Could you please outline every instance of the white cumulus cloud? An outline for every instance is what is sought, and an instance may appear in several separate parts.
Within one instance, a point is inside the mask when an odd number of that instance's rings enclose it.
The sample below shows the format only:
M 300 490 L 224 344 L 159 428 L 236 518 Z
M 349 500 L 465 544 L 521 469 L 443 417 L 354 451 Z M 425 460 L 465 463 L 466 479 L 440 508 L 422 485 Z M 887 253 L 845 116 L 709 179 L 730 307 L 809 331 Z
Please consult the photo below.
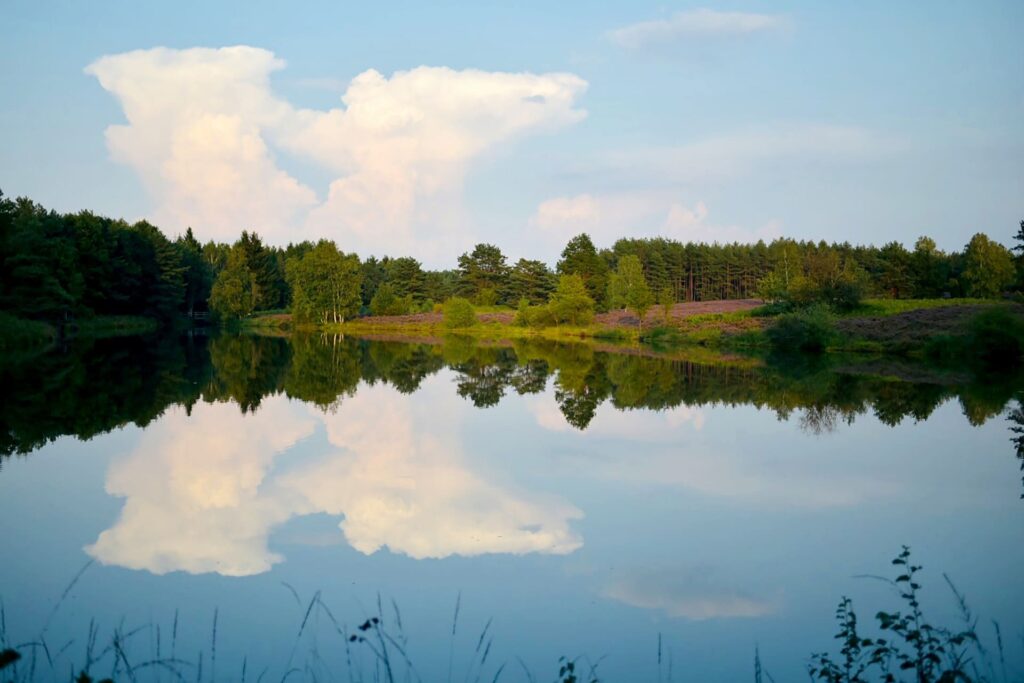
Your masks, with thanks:
M 101 58 L 86 69 L 120 102 L 128 123 L 107 128 L 107 145 L 114 159 L 136 170 L 156 204 L 150 219 L 172 234 L 192 225 L 202 237 L 233 241 L 243 228 L 269 234 L 295 225 L 316 202 L 315 192 L 279 169 L 266 140 L 266 131 L 285 124 L 292 115 L 291 107 L 272 95 L 268 76 L 284 64 L 267 50 L 240 46 L 230 48 L 175 50 L 163 48 L 130 52 Z
M 588 84 L 573 74 L 503 73 L 424 66 L 386 76 L 372 69 L 354 77 L 344 90 L 339 107 L 324 111 L 297 108 L 274 94 L 269 76 L 285 64 L 268 50 L 239 46 L 215 49 L 149 49 L 102 57 L 85 70 L 120 101 L 127 123 L 107 128 L 107 143 L 114 159 L 135 169 L 157 205 L 150 218 L 172 233 L 192 225 L 200 236 L 231 240 L 243 229 L 255 229 L 273 242 L 324 236 L 337 240 L 343 249 L 367 252 L 441 252 L 441 243 L 464 237 L 467 229 L 461 206 L 462 182 L 472 160 L 517 136 L 552 130 L 581 120 L 586 112 L 574 106 Z M 315 162 L 334 177 L 323 198 L 281 168 L 281 159 L 293 157 Z

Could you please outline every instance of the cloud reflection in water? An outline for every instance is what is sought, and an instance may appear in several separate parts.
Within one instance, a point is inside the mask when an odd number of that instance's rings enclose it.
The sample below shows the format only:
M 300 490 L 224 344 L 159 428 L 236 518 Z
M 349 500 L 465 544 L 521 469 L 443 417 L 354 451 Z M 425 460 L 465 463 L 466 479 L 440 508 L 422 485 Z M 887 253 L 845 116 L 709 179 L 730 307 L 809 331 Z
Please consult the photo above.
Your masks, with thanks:
M 570 521 L 583 516 L 577 508 L 552 496 L 521 491 L 484 471 L 462 453 L 458 416 L 461 400 L 439 381 L 414 398 L 383 385 L 366 387 L 328 413 L 281 396 L 267 398 L 255 414 L 243 415 L 233 403 L 195 404 L 191 418 L 180 407 L 174 408 L 144 432 L 136 450 L 112 464 L 107 477 L 107 492 L 126 499 L 120 518 L 85 551 L 102 562 L 161 574 L 172 571 L 240 576 L 263 573 L 284 558 L 268 549 L 267 541 L 272 529 L 295 517 L 317 513 L 345 516 L 339 526 L 354 549 L 368 555 L 384 547 L 417 559 L 492 553 L 568 553 L 582 546 L 582 538 L 570 528 Z M 331 448 L 328 453 L 307 463 L 289 450 L 322 426 Z M 284 473 L 275 472 L 275 463 L 283 457 L 301 459 Z

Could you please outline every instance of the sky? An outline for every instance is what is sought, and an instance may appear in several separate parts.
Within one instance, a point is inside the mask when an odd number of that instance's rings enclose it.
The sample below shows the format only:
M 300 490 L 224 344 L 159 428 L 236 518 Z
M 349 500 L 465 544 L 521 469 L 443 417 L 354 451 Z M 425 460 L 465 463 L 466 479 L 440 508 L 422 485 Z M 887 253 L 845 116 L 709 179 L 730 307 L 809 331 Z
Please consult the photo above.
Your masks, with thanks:
M 569 237 L 585 231 L 602 247 L 621 237 L 667 237 L 684 241 L 729 242 L 785 237 L 880 244 L 931 235 L 942 249 L 959 249 L 979 230 L 1007 244 L 1024 214 L 1024 15 L 1022 2 L 740 2 L 383 3 L 331 2 L 14 2 L 5 3 L 0 31 L 0 189 L 8 196 L 27 195 L 50 208 L 150 220 L 173 237 L 190 225 L 201 240 L 234 241 L 243 229 L 255 230 L 272 245 L 326 237 L 361 255 L 412 255 L 431 267 L 453 267 L 457 256 L 481 241 L 497 244 L 512 260 L 526 255 L 553 263 Z

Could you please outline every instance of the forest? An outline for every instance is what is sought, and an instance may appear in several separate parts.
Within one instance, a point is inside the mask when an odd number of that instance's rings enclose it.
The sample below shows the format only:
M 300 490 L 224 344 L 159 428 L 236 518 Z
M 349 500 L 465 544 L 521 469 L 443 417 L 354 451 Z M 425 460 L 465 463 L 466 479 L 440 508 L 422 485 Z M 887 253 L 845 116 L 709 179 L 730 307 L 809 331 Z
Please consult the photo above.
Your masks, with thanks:
M 168 323 L 191 316 L 237 321 L 262 311 L 290 312 L 296 321 L 314 324 L 337 323 L 368 315 L 397 315 L 438 310 L 442 303 L 458 297 L 476 306 L 518 306 L 524 318 L 550 317 L 552 323 L 580 323 L 595 311 L 629 307 L 641 313 L 657 303 L 755 298 L 796 305 L 820 302 L 838 310 L 855 306 L 862 298 L 1020 297 L 1024 287 L 1024 220 L 1015 235 L 1012 250 L 979 231 L 959 251 L 943 252 L 930 237 L 921 236 L 910 249 L 896 240 L 881 247 L 784 239 L 752 244 L 683 243 L 662 238 L 620 239 L 609 247 L 597 247 L 586 233 L 570 239 L 554 267 L 542 261 L 522 258 L 512 264 L 496 245 L 479 244 L 457 257 L 455 269 L 425 270 L 413 255 L 359 256 L 328 240 L 274 246 L 264 243 L 257 234 L 243 230 L 235 243 L 198 242 L 191 228 L 173 239 L 147 221 L 132 223 L 83 211 L 61 215 L 27 198 L 10 199 L 0 194 L 0 311 L 12 318 L 61 324 L 97 316 L 144 316 Z

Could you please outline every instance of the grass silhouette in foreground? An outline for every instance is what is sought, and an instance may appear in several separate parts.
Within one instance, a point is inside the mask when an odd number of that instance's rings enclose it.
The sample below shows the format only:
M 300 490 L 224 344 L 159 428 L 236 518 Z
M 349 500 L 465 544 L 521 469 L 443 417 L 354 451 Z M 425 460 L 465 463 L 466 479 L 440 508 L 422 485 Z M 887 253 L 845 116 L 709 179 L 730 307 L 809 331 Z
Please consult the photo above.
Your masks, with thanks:
M 989 683 L 1012 680 L 1008 677 L 1000 627 L 994 622 L 999 667 L 997 672 L 990 653 L 984 646 L 977 632 L 978 619 L 971 613 L 964 597 L 947 575 L 943 576 L 957 602 L 962 623 L 954 628 L 935 626 L 926 619 L 921 606 L 918 574 L 923 568 L 913 563 L 909 547 L 905 546 L 891 564 L 898 569 L 896 578 L 873 577 L 884 581 L 894 588 L 902 604 L 902 610 L 877 612 L 875 616 L 881 634 L 872 638 L 863 638 L 858 629 L 858 619 L 851 600 L 844 595 L 835 612 L 840 631 L 835 636 L 842 644 L 838 658 L 826 653 L 814 653 L 808 672 L 812 679 L 833 683 L 852 683 L 912 681 L 916 683 Z
M 893 579 L 870 576 L 890 584 L 900 600 L 896 610 L 876 612 L 879 636 L 863 637 L 852 601 L 844 595 L 837 608 L 839 653 L 812 653 L 807 669 L 811 680 L 832 683 L 1003 683 L 1024 680 L 1019 673 L 1008 674 L 1000 626 L 992 621 L 996 643 L 994 652 L 986 648 L 978 634 L 978 621 L 949 577 L 943 576 L 956 601 L 962 623 L 952 628 L 932 625 L 922 612 L 919 577 L 922 567 L 913 563 L 909 547 L 905 546 L 892 563 L 898 575 Z M 177 611 L 174 618 L 168 652 L 164 649 L 159 625 L 148 624 L 127 631 L 119 624 L 104 647 L 97 646 L 99 629 L 93 620 L 89 625 L 84 659 L 76 663 L 67 654 L 76 643 L 73 639 L 54 651 L 45 639 L 49 623 L 91 562 L 78 572 L 54 607 L 40 634 L 33 640 L 17 644 L 8 641 L 6 615 L 0 602 L 0 683 L 16 683 L 46 679 L 90 683 L 125 680 L 135 682 L 146 674 L 159 680 L 194 681 L 217 680 L 217 634 L 218 610 L 214 609 L 207 665 L 204 669 L 204 650 L 192 661 L 179 656 Z M 420 676 L 408 652 L 408 640 L 397 603 L 393 601 L 388 615 L 378 594 L 375 612 L 351 628 L 338 620 L 316 592 L 307 604 L 289 584 L 284 584 L 304 613 L 282 674 L 269 677 L 269 667 L 255 674 L 249 671 L 248 658 L 243 658 L 239 670 L 221 674 L 221 680 L 245 681 L 338 680 L 338 672 L 331 669 L 314 636 L 303 665 L 294 663 L 299 646 L 322 616 L 338 639 L 336 654 L 343 654 L 344 672 L 340 679 L 355 683 L 433 682 Z M 450 633 L 446 682 L 498 683 L 508 670 L 508 661 L 496 665 L 491 656 L 493 643 L 492 620 L 486 622 L 467 661 L 456 666 L 456 638 L 460 631 L 461 594 L 456 600 Z M 597 669 L 602 660 L 562 657 L 558 661 L 557 683 L 600 683 Z M 760 650 L 754 648 L 753 675 L 755 683 L 775 683 L 771 674 L 762 666 Z M 128 647 L 142 633 L 150 635 L 150 655 L 139 659 Z M 535 683 L 540 680 L 522 660 L 515 658 L 523 680 Z M 664 679 L 662 638 L 659 633 L 657 651 L 657 681 Z M 673 680 L 671 650 L 667 651 L 667 681 Z M 95 673 L 102 669 L 108 676 Z

